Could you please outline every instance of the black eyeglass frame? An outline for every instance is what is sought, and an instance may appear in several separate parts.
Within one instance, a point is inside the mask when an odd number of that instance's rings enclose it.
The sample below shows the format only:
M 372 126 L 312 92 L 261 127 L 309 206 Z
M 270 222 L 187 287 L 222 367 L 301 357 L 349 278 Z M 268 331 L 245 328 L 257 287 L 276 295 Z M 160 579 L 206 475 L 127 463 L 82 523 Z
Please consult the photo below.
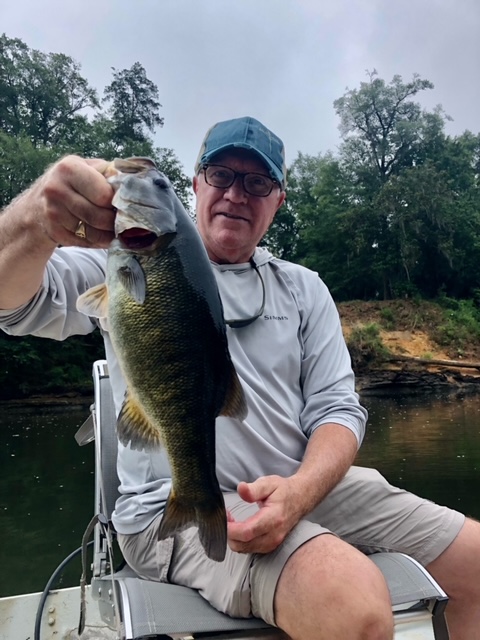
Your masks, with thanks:
M 264 311 L 266 299 L 266 295 L 265 284 L 262 276 L 252 257 L 249 261 L 252 267 L 256 272 L 260 280 L 262 287 L 262 301 L 260 309 L 257 314 L 251 317 L 243 319 L 230 319 L 232 320 L 225 319 L 225 324 L 234 329 L 243 328 L 250 325 L 262 315 Z
M 268 175 L 257 172 L 238 172 L 229 167 L 223 165 L 212 163 L 206 163 L 201 166 L 201 170 L 203 171 L 205 180 L 208 185 L 220 189 L 226 189 L 230 188 L 238 177 L 240 177 L 242 181 L 242 187 L 247 194 L 257 197 L 268 197 L 272 192 L 276 185 L 281 187 L 280 183 L 275 179 Z M 207 169 L 210 167 L 218 167 L 232 172 L 233 176 L 231 181 L 228 185 L 222 186 L 215 185 L 208 181 L 207 174 Z M 260 176 L 271 181 L 271 185 L 268 193 L 260 194 L 253 193 L 246 188 L 245 177 L 249 175 Z

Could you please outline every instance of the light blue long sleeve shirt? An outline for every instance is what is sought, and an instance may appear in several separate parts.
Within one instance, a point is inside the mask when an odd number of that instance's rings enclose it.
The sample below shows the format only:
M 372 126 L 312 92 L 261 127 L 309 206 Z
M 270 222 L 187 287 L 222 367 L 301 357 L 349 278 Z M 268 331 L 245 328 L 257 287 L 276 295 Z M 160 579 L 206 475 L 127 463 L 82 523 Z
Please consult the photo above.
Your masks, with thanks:
M 312 432 L 326 423 L 337 423 L 353 431 L 360 446 L 363 438 L 367 415 L 354 389 L 354 378 L 336 307 L 326 286 L 315 273 L 301 266 L 274 258 L 265 248 L 257 248 L 254 259 L 265 283 L 266 296 L 264 313 L 249 326 L 239 329 L 227 328 L 229 348 L 247 400 L 248 414 L 244 421 L 223 417 L 216 418 L 217 478 L 223 491 L 235 491 L 239 481 L 252 481 L 261 476 L 273 474 L 289 477 L 298 469 Z M 97 327 L 96 322 L 76 310 L 76 298 L 87 289 L 105 280 L 106 251 L 69 248 L 57 250 L 48 264 L 41 289 L 29 303 L 14 311 L 0 311 L 0 328 L 12 335 L 30 334 L 62 340 L 70 335 L 89 333 Z M 171 486 L 169 465 L 164 452 L 133 451 L 119 444 L 118 471 L 121 484 L 113 521 L 118 532 L 128 534 L 143 531 L 163 508 Z M 218 285 L 226 318 L 244 318 L 257 314 L 262 302 L 262 286 L 257 274 L 248 263 L 235 265 L 212 265 Z M 117 411 L 123 401 L 125 384 L 108 335 L 104 333 L 106 352 Z

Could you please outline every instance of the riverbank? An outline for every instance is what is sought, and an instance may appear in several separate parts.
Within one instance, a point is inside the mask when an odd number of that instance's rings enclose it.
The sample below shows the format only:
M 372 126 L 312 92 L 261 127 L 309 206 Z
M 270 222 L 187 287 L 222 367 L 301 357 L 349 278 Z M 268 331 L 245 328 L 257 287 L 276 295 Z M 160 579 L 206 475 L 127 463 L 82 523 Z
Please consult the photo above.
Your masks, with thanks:
M 91 390 L 87 389 L 83 392 L 77 392 L 67 391 L 56 394 L 39 394 L 26 398 L 18 398 L 14 399 L 0 400 L 0 406 L 30 408 L 50 406 L 53 407 L 75 407 L 88 409 L 94 400 L 93 395 L 93 384 Z
M 480 321 L 474 317 L 477 313 L 473 303 L 465 309 L 465 302 L 450 301 L 450 306 L 436 302 L 403 299 L 390 301 L 351 301 L 337 304 L 345 337 L 351 353 L 358 391 L 363 394 L 379 394 L 385 392 L 398 392 L 415 393 L 450 389 L 455 393 L 480 393 Z M 41 384 L 35 385 L 37 392 L 27 397 L 0 400 L 0 405 L 31 407 L 47 405 L 56 406 L 88 406 L 93 400 L 93 384 L 89 380 L 91 365 L 90 360 L 85 371 L 85 382 L 68 388 L 59 388 L 52 392 L 41 393 Z M 101 346 L 91 358 L 101 357 Z M 49 379 L 48 371 L 43 372 L 44 379 Z
M 468 330 L 454 312 L 434 302 L 405 300 L 371 302 L 353 301 L 338 304 L 343 331 L 351 353 L 357 380 L 357 389 L 361 394 L 397 391 L 413 393 L 446 389 L 462 393 L 480 393 L 480 341 L 473 330 Z

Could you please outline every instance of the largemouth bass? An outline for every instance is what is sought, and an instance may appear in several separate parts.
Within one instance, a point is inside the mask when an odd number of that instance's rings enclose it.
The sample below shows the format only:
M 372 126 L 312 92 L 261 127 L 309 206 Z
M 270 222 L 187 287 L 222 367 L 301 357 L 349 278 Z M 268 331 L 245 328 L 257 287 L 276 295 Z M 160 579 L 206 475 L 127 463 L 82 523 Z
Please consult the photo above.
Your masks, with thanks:
M 208 556 L 217 562 L 224 559 L 227 543 L 225 506 L 215 472 L 215 419 L 219 414 L 243 419 L 247 412 L 242 388 L 229 354 L 222 305 L 211 265 L 197 229 L 177 197 L 169 181 L 148 158 L 132 158 L 127 160 L 115 160 L 105 174 L 114 189 L 112 204 L 116 209 L 115 237 L 108 250 L 106 283 L 93 288 L 78 298 L 77 309 L 106 323 L 127 385 L 127 392 L 117 423 L 118 438 L 123 444 L 137 450 L 164 447 L 172 470 L 172 486 L 159 530 L 159 538 L 163 539 L 188 526 L 198 525 L 200 540 Z

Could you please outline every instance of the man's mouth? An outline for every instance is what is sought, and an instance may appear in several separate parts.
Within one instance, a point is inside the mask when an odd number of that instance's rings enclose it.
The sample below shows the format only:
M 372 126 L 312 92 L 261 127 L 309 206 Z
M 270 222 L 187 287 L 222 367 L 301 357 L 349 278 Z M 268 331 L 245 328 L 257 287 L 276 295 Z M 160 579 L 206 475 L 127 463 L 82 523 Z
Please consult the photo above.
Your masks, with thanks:
M 226 212 L 218 212 L 220 213 L 216 215 L 220 215 L 225 217 L 229 219 L 238 220 L 240 220 L 248 222 L 248 219 L 245 217 L 238 215 Z

